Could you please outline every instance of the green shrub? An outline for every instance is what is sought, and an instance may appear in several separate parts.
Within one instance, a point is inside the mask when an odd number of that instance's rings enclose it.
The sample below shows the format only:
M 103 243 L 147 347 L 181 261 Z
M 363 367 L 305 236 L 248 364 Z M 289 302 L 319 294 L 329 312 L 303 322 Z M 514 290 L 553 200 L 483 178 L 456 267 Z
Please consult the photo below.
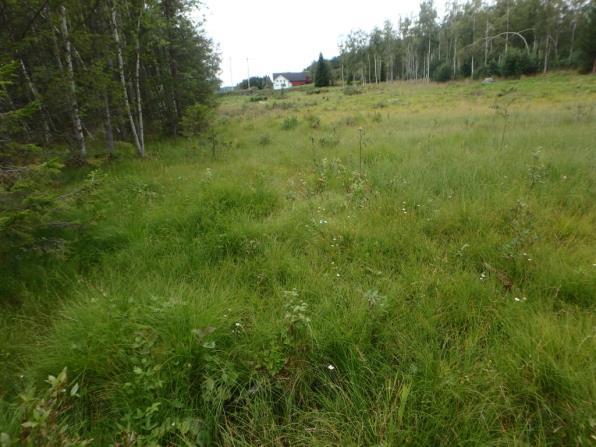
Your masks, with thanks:
M 510 49 L 501 64 L 501 72 L 503 76 L 510 78 L 517 78 L 521 76 L 536 73 L 538 69 L 538 65 L 534 57 L 530 56 L 527 52 L 516 49 Z
M 310 114 L 306 116 L 306 120 L 311 128 L 314 129 L 319 129 L 321 125 L 321 121 L 319 116 L 312 114 Z
M 319 142 L 320 146 L 325 147 L 335 147 L 339 144 L 339 140 L 335 134 L 331 133 L 332 134 L 324 135 L 319 138 Z
M 354 127 L 358 125 L 361 125 L 365 120 L 364 116 L 362 114 L 358 113 L 359 114 L 350 115 L 343 118 L 340 122 L 340 124 L 350 127 Z
M 283 101 L 281 102 L 274 102 L 269 106 L 271 110 L 288 110 L 297 108 L 297 106 L 295 103 L 288 101 Z
M 21 425 L 20 438 L 24 445 L 54 445 L 83 447 L 91 444 L 92 440 L 83 440 L 77 435 L 70 435 L 67 430 L 68 426 L 65 422 L 66 414 L 72 407 L 75 400 L 79 398 L 79 384 L 68 381 L 66 367 L 56 376 L 50 375 L 46 381 L 49 387 L 41 397 L 27 394 L 20 395 L 22 400 L 17 411 L 24 420 Z M 1 444 L 3 447 L 11 444 L 8 435 L 4 434 Z
M 290 116 L 290 117 L 285 118 L 281 125 L 282 130 L 290 130 L 296 128 L 298 125 L 298 118 L 294 116 Z
M 347 85 L 343 90 L 343 93 L 348 96 L 357 95 L 362 94 L 363 93 L 362 89 L 356 86 L 351 85 Z
M 501 74 L 501 68 L 497 62 L 493 60 L 489 61 L 487 65 L 485 66 L 480 67 L 477 73 L 479 78 L 483 78 L 495 76 L 500 76 Z
M 57 188 L 59 178 L 64 166 L 59 158 L 50 156 L 39 147 L 33 144 L 21 144 L 13 140 L 23 134 L 27 121 L 35 116 L 37 105 L 31 104 L 23 108 L 0 114 L 0 277 L 5 275 L 11 281 L 2 281 L 0 288 L 0 296 L 10 293 L 11 284 L 16 278 L 15 271 L 23 272 L 25 259 L 49 255 L 63 257 L 67 251 L 67 234 L 75 224 L 66 217 L 71 201 L 78 199 L 78 193 L 85 189 L 76 190 L 67 196 L 61 197 Z M 0 103 L 4 94 L 3 87 L 10 83 L 5 79 L 10 79 L 15 71 L 15 64 L 0 66 Z M 16 269 L 9 274 L 12 268 Z
M 315 87 L 316 88 L 312 88 L 305 91 L 306 95 L 317 95 L 322 93 L 326 93 L 329 91 L 328 89 Z
M 196 136 L 202 134 L 212 126 L 215 120 L 215 110 L 211 105 L 205 104 L 197 104 L 188 107 L 185 111 L 182 118 L 182 123 L 183 134 L 188 137 Z
M 451 80 L 452 74 L 452 69 L 448 63 L 442 63 L 436 67 L 432 74 L 432 80 L 436 82 L 446 82 Z
M 260 102 L 267 101 L 268 99 L 268 97 L 264 95 L 255 95 L 257 96 L 252 96 L 249 98 L 249 102 Z
M 259 145 L 264 146 L 270 145 L 272 141 L 270 136 L 266 134 L 263 134 L 259 139 Z

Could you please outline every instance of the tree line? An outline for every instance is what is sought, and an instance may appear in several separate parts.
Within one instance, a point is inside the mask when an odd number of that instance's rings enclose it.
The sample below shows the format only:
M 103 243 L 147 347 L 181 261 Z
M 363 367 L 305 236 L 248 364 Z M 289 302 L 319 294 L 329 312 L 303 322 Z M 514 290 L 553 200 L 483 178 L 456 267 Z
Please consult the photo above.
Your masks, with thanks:
M 382 28 L 376 27 L 369 33 L 360 30 L 352 31 L 341 40 L 339 58 L 332 64 L 335 78 L 348 82 L 373 83 L 401 79 L 446 80 L 461 77 L 477 77 L 495 75 L 513 76 L 562 68 L 579 69 L 584 72 L 596 72 L 596 2 L 589 0 L 497 0 L 488 4 L 478 0 L 451 3 L 442 21 L 437 20 L 438 15 L 433 0 L 423 0 L 417 17 L 400 18 L 397 27 L 387 20 Z
M 209 103 L 217 83 L 218 59 L 212 44 L 192 15 L 199 5 L 198 0 L 0 0 L 0 65 L 14 67 L 4 85 L 0 112 L 5 113 L 33 104 L 37 110 L 23 121 L 19 133 L 13 128 L 11 139 L 46 146 L 67 142 L 73 150 L 73 157 L 84 160 L 87 155 L 87 141 L 102 134 L 108 152 L 113 153 L 116 139 L 130 141 L 139 155 L 144 156 L 146 135 L 177 135 L 185 108 L 196 103 Z
M 114 157 L 116 148 L 128 146 L 141 157 L 145 155 L 145 143 L 148 139 L 204 130 L 205 124 L 213 114 L 214 93 L 219 83 L 216 77 L 219 61 L 211 43 L 194 17 L 201 4 L 196 0 L 0 0 L 0 276 L 15 281 L 22 275 L 25 259 L 48 255 L 64 256 L 70 243 L 84 236 L 84 223 L 73 218 L 76 207 L 93 205 L 92 189 L 97 187 L 99 177 L 92 172 L 80 186 L 66 194 L 62 189 L 66 176 L 61 175 L 67 162 L 75 167 L 86 164 L 90 147 L 104 148 L 108 159 Z M 9 280 L 0 285 L 0 296 L 13 293 Z
M 261 90 L 273 87 L 273 82 L 269 76 L 266 75 L 261 77 L 257 76 L 252 76 L 249 78 L 244 79 L 236 85 L 236 89 L 243 90 L 252 89 L 256 89 Z

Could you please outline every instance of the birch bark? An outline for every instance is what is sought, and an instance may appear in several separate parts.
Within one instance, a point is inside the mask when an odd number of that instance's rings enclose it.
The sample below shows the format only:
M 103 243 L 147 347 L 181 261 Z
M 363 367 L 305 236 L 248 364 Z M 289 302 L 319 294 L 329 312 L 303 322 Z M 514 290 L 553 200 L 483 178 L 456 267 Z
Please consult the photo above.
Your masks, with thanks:
M 136 94 L 137 106 L 139 134 L 139 141 L 141 149 L 141 156 L 144 156 L 145 152 L 144 135 L 143 113 L 142 108 L 142 104 L 140 84 L 140 30 L 142 14 L 144 6 L 144 2 L 141 2 L 141 9 L 139 13 L 138 21 L 137 25 L 136 48 Z
M 124 64 L 120 39 L 117 22 L 117 17 L 115 7 L 112 7 L 112 28 L 114 39 L 116 46 L 119 72 L 126 112 L 128 116 L 132 134 L 133 134 L 134 141 L 138 154 L 142 157 L 144 156 L 144 152 L 140 142 L 136 127 L 132 113 L 128 92 L 126 84 L 126 79 L 124 69 Z
M 73 123 L 75 140 L 77 141 L 80 159 L 84 160 L 87 154 L 85 140 L 77 98 L 76 85 L 75 81 L 70 38 L 69 34 L 65 6 L 60 6 L 61 20 L 61 29 L 63 36 L 65 47 L 65 54 L 67 70 L 67 76 L 69 84 L 70 92 L 71 118 Z

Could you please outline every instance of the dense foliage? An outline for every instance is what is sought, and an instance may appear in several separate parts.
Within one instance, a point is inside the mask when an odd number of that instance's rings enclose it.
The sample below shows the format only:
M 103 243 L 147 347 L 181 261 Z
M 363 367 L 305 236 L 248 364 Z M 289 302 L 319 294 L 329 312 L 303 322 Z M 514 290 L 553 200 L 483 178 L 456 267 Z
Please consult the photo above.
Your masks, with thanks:
M 261 90 L 267 88 L 272 88 L 273 84 L 269 76 L 257 77 L 259 76 L 252 76 L 252 77 L 245 79 L 238 84 L 237 88 L 245 90 L 249 88 L 255 88 Z
M 189 134 L 203 132 L 212 120 L 218 60 L 210 42 L 192 17 L 200 2 L 191 0 L 7 0 L 0 3 L 0 168 L 0 300 L 16 302 L 18 282 L 31 283 L 27 270 L 42 268 L 43 259 L 67 259 L 89 256 L 92 250 L 80 254 L 72 245 L 81 240 L 94 219 L 80 220 L 81 211 L 94 205 L 93 191 L 99 178 L 91 167 L 77 168 L 88 163 L 99 164 L 89 158 L 88 147 L 94 147 L 113 158 L 117 148 L 134 148 L 141 157 L 145 154 L 145 139 L 162 135 L 176 135 L 182 123 Z M 89 175 L 87 181 L 65 192 L 68 176 L 83 177 Z M 64 171 L 65 166 L 74 167 L 69 173 Z
M 596 73 L 596 1 L 592 0 L 590 4 L 587 8 L 587 13 L 584 22 L 584 24 L 579 33 L 579 45 L 580 51 L 577 59 L 583 72 L 587 72 Z
M 51 185 L 53 180 L 62 167 L 60 162 L 43 156 L 41 148 L 32 144 L 20 144 L 16 140 L 29 130 L 25 123 L 38 111 L 39 104 L 34 102 L 20 108 L 8 107 L 10 99 L 6 91 L 11 86 L 16 68 L 15 64 L 0 65 L 0 256 L 0 274 L 3 278 L 0 285 L 0 298 L 8 294 L 13 285 L 16 264 L 32 253 L 58 252 L 64 249 L 62 240 L 50 231 L 58 206 L 57 199 Z
M 372 83 L 400 79 L 429 79 L 446 80 L 461 77 L 474 77 L 496 75 L 514 76 L 547 71 L 554 68 L 579 68 L 585 71 L 596 71 L 595 26 L 596 2 L 588 0 L 499 0 L 487 3 L 476 0 L 451 2 L 443 19 L 439 23 L 433 0 L 423 0 L 417 17 L 401 17 L 396 30 L 389 20 L 380 28 L 375 28 L 369 33 L 359 30 L 350 32 L 342 41 L 339 69 L 334 70 L 337 77 L 347 82 Z
M 200 2 L 193 0 L 7 0 L 0 3 L 0 63 L 17 62 L 18 74 L 5 93 L 11 99 L 4 103 L 3 110 L 19 107 L 34 100 L 38 110 L 26 121 L 27 129 L 20 137 L 20 141 L 45 145 L 68 142 L 73 149 L 73 156 L 83 159 L 87 156 L 87 141 L 101 135 L 105 136 L 107 149 L 112 153 L 115 139 L 132 141 L 140 155 L 144 155 L 145 135 L 176 135 L 185 108 L 198 103 L 206 103 L 217 85 L 216 76 L 218 61 L 211 44 L 191 15 Z

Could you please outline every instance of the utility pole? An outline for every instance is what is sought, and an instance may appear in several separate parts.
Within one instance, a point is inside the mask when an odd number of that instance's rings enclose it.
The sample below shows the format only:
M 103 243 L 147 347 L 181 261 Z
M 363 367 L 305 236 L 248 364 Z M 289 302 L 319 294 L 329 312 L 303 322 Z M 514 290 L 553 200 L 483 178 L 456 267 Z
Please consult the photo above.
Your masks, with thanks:
M 232 57 L 229 58 L 230 77 L 230 86 L 233 86 L 234 84 L 233 78 L 232 61 Z

